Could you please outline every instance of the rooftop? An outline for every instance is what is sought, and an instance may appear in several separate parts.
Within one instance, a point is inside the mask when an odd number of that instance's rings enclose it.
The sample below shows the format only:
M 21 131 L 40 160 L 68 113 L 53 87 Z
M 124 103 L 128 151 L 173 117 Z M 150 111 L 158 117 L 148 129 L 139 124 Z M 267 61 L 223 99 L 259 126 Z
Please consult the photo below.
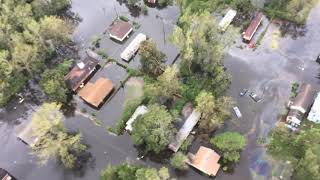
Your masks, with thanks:
M 98 108 L 100 105 L 104 100 L 112 91 L 114 87 L 112 82 L 108 79 L 104 78 L 100 78 L 94 83 L 88 82 L 79 92 L 79 96 L 88 103 Z
M 200 118 L 200 113 L 199 113 L 194 110 L 193 111 L 189 117 L 188 117 L 183 125 L 173 140 L 169 145 L 169 147 L 172 151 L 177 152 L 184 141 L 188 136 L 192 130 L 195 125 L 196 125 Z
M 148 110 L 146 106 L 142 105 L 138 107 L 135 111 L 131 117 L 126 123 L 126 125 L 125 129 L 128 131 L 132 131 L 132 125 L 134 121 L 135 121 L 137 117 L 144 114 L 148 112 Z
M 237 13 L 237 11 L 230 9 L 219 23 L 219 27 L 220 27 L 222 31 L 225 31 L 226 29 L 230 24 L 236 15 Z
M 143 33 L 139 33 L 130 43 L 121 54 L 120 56 L 123 60 L 128 61 L 132 58 L 139 48 L 141 43 L 142 42 L 146 40 L 147 39 L 146 35 L 142 34 Z
M 17 128 L 16 133 L 15 133 L 17 137 L 18 138 L 26 144 L 30 146 L 33 146 L 38 140 L 38 138 L 34 137 L 32 134 L 32 125 L 31 121 L 30 121 L 25 124 L 23 124 L 18 127 Z
M 108 29 L 108 30 L 110 37 L 115 39 L 121 42 L 131 33 L 133 29 L 131 25 L 127 22 L 123 21 L 119 19 L 117 19 L 112 23 Z
M 243 36 L 244 39 L 248 41 L 250 41 L 252 38 L 254 34 L 259 26 L 261 22 L 263 17 L 263 13 L 261 12 L 259 12 L 251 22 L 249 26 L 245 32 Z
M 294 109 L 298 110 L 303 113 L 307 113 L 306 112 L 311 106 L 314 100 L 315 91 L 314 91 L 312 86 L 310 84 L 306 84 L 304 82 L 301 86 L 298 94 L 295 98 L 291 106 L 290 105 L 290 109 Z
M 85 59 L 75 65 L 71 70 L 65 77 L 65 79 L 67 86 L 75 92 L 78 90 L 82 83 L 84 83 L 92 73 L 93 73 L 97 66 L 99 62 L 98 60 L 89 56 L 88 55 Z
M 315 123 L 320 123 L 320 92 L 319 92 L 310 111 L 307 119 L 310 121 L 314 122 Z
M 205 173 L 210 176 L 216 176 L 217 173 L 220 168 L 220 164 L 218 162 L 220 158 L 220 155 L 218 154 L 213 150 L 212 149 L 201 146 L 198 151 L 195 155 L 190 153 L 188 153 L 189 160 L 188 163 L 191 166 Z

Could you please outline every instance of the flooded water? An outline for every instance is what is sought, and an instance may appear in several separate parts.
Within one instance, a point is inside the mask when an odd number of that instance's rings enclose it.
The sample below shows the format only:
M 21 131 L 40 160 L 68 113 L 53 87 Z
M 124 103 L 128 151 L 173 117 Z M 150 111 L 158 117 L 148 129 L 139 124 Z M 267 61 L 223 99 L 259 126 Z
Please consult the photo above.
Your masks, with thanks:
M 318 85 L 319 81 L 316 77 L 319 71 L 319 65 L 314 61 L 320 50 L 320 4 L 312 10 L 305 28 L 306 32 L 304 36 L 294 39 L 290 36 L 280 37 L 276 40 L 277 48 L 272 47 L 273 33 L 280 29 L 275 25 L 271 24 L 260 46 L 254 51 L 250 49 L 240 49 L 238 45 L 244 45 L 239 41 L 230 48 L 225 58 L 225 63 L 227 70 L 232 76 L 232 83 L 227 94 L 233 97 L 243 116 L 239 120 L 235 116 L 228 120 L 223 130 L 234 130 L 246 135 L 248 142 L 246 149 L 242 152 L 240 161 L 235 168 L 233 173 L 229 174 L 220 171 L 215 179 L 224 180 L 230 180 L 271 179 L 273 175 L 277 176 L 283 172 L 273 173 L 273 169 L 278 168 L 279 164 L 274 164 L 266 153 L 266 149 L 256 143 L 257 138 L 266 138 L 269 131 L 274 127 L 283 106 L 289 97 L 291 83 L 295 81 L 306 82 Z M 99 178 L 100 171 L 108 164 L 116 164 L 126 161 L 138 163 L 153 167 L 169 166 L 168 163 L 159 163 L 146 158 L 142 160 L 137 160 L 138 152 L 127 134 L 118 137 L 106 133 L 106 126 L 113 126 L 120 119 L 124 104 L 126 87 L 120 89 L 114 97 L 99 110 L 91 108 L 75 95 L 74 102 L 76 111 L 85 108 L 88 115 L 95 113 L 102 126 L 97 126 L 89 119 L 76 113 L 66 119 L 66 126 L 73 130 L 80 130 L 86 143 L 90 146 L 89 150 L 94 158 L 93 163 L 89 164 L 84 175 L 79 175 L 65 170 L 54 160 L 50 161 L 47 165 L 40 167 L 36 164 L 36 158 L 30 154 L 31 150 L 27 146 L 16 139 L 14 133 L 18 124 L 28 121 L 28 113 L 32 112 L 32 103 L 28 101 L 18 105 L 15 100 L 5 108 L 0 109 L 0 141 L 1 145 L 0 154 L 0 166 L 8 170 L 19 179 L 24 180 L 46 179 L 51 180 L 94 180 Z M 82 53 L 90 46 L 92 37 L 98 36 L 102 38 L 100 50 L 104 51 L 114 59 L 123 64 L 127 64 L 120 59 L 120 54 L 137 33 L 142 32 L 155 41 L 157 45 L 167 56 L 167 64 L 171 63 L 179 52 L 168 40 L 170 34 L 179 15 L 179 7 L 171 6 L 163 9 L 149 8 L 148 15 L 138 15 L 128 9 L 121 1 L 111 0 L 73 0 L 72 10 L 80 16 L 83 20 L 75 30 L 74 39 L 80 48 Z M 132 33 L 130 38 L 122 44 L 112 41 L 104 32 L 117 14 L 127 16 L 132 21 L 138 22 L 141 26 Z M 125 70 L 117 65 L 112 64 L 98 70 L 92 81 L 100 77 L 108 77 L 118 87 L 127 74 Z M 171 175 L 180 179 L 193 180 L 209 179 L 190 167 L 187 172 L 182 174 L 170 169 Z M 247 96 L 239 97 L 239 91 L 244 88 L 248 88 L 264 98 L 262 102 L 256 103 Z M 135 57 L 128 65 L 133 68 L 139 66 L 139 57 Z M 195 152 L 201 143 L 200 139 L 196 139 L 190 151 Z

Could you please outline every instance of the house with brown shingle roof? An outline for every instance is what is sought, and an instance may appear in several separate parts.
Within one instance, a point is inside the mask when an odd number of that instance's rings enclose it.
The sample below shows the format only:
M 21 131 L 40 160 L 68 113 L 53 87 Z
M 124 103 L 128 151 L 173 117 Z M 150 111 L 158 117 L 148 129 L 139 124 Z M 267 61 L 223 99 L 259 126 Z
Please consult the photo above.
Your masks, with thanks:
M 88 103 L 97 108 L 102 104 L 107 96 L 111 93 L 114 88 L 114 86 L 111 80 L 104 78 L 100 78 L 95 82 L 93 83 L 89 82 L 78 92 L 80 93 L 78 93 L 81 98 Z
M 122 42 L 133 30 L 132 26 L 127 22 L 123 21 L 119 19 L 117 19 L 112 23 L 108 29 L 109 35 L 112 38 L 118 41 Z
M 263 13 L 261 12 L 259 12 L 251 22 L 249 26 L 243 34 L 243 39 L 246 41 L 251 41 L 251 40 L 258 28 L 262 21 L 263 17 Z
M 77 92 L 86 82 L 99 66 L 99 61 L 93 57 L 87 56 L 85 59 L 75 65 L 71 70 L 65 77 L 65 81 L 69 89 L 70 89 L 74 92 Z
M 304 82 L 301 86 L 298 94 L 292 102 L 289 102 L 289 109 L 290 109 L 286 119 L 286 122 L 294 127 L 298 127 L 303 119 L 303 118 L 307 112 L 308 112 L 312 105 L 314 101 L 314 99 L 316 92 L 310 84 L 306 84 Z
M 191 166 L 197 169 L 210 176 L 216 176 L 216 175 L 219 170 L 221 165 L 218 162 L 220 158 L 220 155 L 218 154 L 213 150 L 212 149 L 201 146 L 196 154 L 188 153 L 188 161 L 187 163 Z

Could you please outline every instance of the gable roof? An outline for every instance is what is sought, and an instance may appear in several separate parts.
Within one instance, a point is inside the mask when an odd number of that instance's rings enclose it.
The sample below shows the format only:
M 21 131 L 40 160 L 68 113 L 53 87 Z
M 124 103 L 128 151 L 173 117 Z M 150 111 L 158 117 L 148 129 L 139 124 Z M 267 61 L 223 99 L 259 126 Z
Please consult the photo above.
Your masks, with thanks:
M 189 159 L 188 164 L 194 167 L 210 176 L 216 176 L 217 173 L 220 167 L 220 165 L 218 162 L 220 158 L 220 155 L 215 152 L 214 150 L 201 146 L 198 151 L 195 155 L 190 153 L 188 155 Z
M 177 152 L 184 141 L 188 136 L 192 130 L 195 125 L 196 125 L 200 118 L 200 113 L 196 112 L 198 111 L 193 110 L 193 111 L 186 120 L 182 127 L 180 128 L 179 132 L 178 132 L 173 140 L 169 145 L 169 147 L 172 151 Z
M 86 81 L 87 79 L 94 71 L 99 62 L 98 60 L 89 56 L 88 55 L 85 59 L 73 67 L 69 73 L 65 76 L 65 80 L 68 87 L 75 92 L 79 89 L 80 85 Z
M 110 37 L 115 39 L 119 41 L 123 41 L 131 32 L 133 30 L 131 25 L 127 22 L 123 21 L 119 19 L 113 22 L 108 29 Z
M 250 41 L 252 38 L 254 34 L 259 26 L 261 22 L 263 17 L 263 13 L 261 12 L 259 12 L 251 22 L 249 26 L 245 32 L 243 36 L 244 39 L 248 41 Z
M 96 107 L 100 107 L 99 106 L 109 94 L 110 94 L 114 87 L 112 82 L 108 79 L 104 78 L 100 78 L 94 83 L 88 82 L 79 92 L 79 96 L 88 103 Z
M 310 84 L 303 83 L 301 86 L 298 94 L 294 100 L 291 106 L 290 105 L 290 109 L 294 109 L 298 110 L 303 113 L 307 113 L 306 112 L 311 106 L 314 100 L 315 92 Z

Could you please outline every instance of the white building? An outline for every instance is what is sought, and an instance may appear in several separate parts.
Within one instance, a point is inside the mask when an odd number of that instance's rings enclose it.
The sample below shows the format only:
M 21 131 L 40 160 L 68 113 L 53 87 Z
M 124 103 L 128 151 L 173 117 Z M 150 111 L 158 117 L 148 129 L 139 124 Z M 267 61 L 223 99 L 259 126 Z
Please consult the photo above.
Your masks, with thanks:
M 233 20 L 237 13 L 237 11 L 231 9 L 229 10 L 228 11 L 224 17 L 219 23 L 219 27 L 220 27 L 222 31 L 225 31 L 230 24 Z
M 132 127 L 133 129 L 132 125 L 134 121 L 135 121 L 137 117 L 144 114 L 148 112 L 148 110 L 146 106 L 142 105 L 138 107 L 133 114 L 130 119 L 126 122 L 126 126 L 125 129 L 130 132 L 131 130 L 132 132 Z
M 314 122 L 315 123 L 320 123 L 320 91 L 317 95 L 317 96 L 311 109 L 311 111 L 310 111 L 307 119 L 310 121 Z
M 139 33 L 126 48 L 121 54 L 120 56 L 123 60 L 128 61 L 133 57 L 138 50 L 140 46 L 141 42 L 145 41 L 147 39 L 146 35 L 145 35 L 141 33 Z

